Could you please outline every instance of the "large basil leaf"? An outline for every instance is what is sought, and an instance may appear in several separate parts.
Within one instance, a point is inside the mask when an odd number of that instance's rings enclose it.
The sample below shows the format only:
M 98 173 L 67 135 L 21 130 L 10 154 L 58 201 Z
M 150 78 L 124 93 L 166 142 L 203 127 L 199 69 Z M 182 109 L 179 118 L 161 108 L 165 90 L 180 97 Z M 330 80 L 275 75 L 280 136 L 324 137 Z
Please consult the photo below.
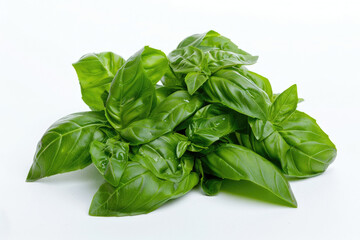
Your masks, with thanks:
M 193 117 L 187 129 L 186 130 L 186 134 L 191 142 L 197 145 L 206 147 L 210 145 L 224 136 L 236 130 L 240 129 L 243 125 L 246 126 L 247 124 L 247 117 L 225 107 L 215 104 L 210 104 L 200 109 Z
M 169 200 L 182 196 L 192 189 L 198 182 L 198 176 L 196 173 L 192 173 L 186 176 L 181 182 L 177 183 L 165 180 L 161 180 L 140 164 L 135 162 L 130 162 L 124 172 L 119 184 L 116 188 L 108 183 L 103 184 L 95 195 L 90 207 L 89 214 L 93 216 L 123 216 L 143 214 L 151 212 L 159 207 Z
M 168 61 L 164 53 L 158 50 L 149 47 L 145 47 L 139 51 L 127 60 L 120 70 L 117 73 L 111 85 L 110 92 L 106 105 L 106 116 L 108 120 L 115 129 L 119 131 L 127 126 L 132 122 L 145 118 L 149 115 L 152 109 L 156 104 L 155 84 L 159 81 L 166 71 L 168 65 Z
M 241 68 L 233 68 L 237 71 L 253 82 L 261 89 L 267 93 L 270 99 L 271 101 L 273 97 L 273 93 L 271 85 L 268 79 L 254 72 L 250 71 L 246 68 L 243 66 L 239 67 Z
M 120 131 L 121 136 L 132 144 L 135 145 L 143 144 L 151 141 L 161 136 L 166 133 L 170 132 L 179 124 L 183 121 L 190 116 L 201 107 L 203 103 L 201 98 L 195 95 L 191 97 L 187 91 L 182 90 L 174 93 L 170 95 L 153 110 L 148 118 L 131 123 L 128 127 Z
M 268 120 L 253 119 L 249 118 L 249 122 L 252 131 L 249 137 L 252 147 L 256 152 L 271 160 L 276 164 L 280 165 L 285 174 L 295 177 L 310 177 L 324 172 L 329 165 L 334 159 L 336 155 L 336 148 L 327 135 L 321 129 L 313 118 L 302 112 L 296 110 L 298 99 L 296 85 L 293 85 L 282 93 L 276 97 L 275 101 L 272 103 Z
M 97 130 L 101 127 L 109 127 L 103 112 L 82 112 L 69 115 L 55 122 L 45 133 L 38 144 L 33 163 L 27 177 L 27 181 L 34 181 L 44 177 L 76 170 L 81 169 L 87 166 L 91 163 L 91 158 L 89 152 L 90 143 L 94 140 L 98 140 L 102 141 L 105 137 L 104 133 Z
M 251 135 L 250 140 L 254 150 L 263 156 L 272 160 L 278 164 L 280 164 L 285 174 L 295 177 L 308 177 L 317 175 L 325 171 L 335 158 L 336 156 L 336 147 L 331 141 L 326 133 L 322 131 L 316 122 L 317 121 L 301 111 L 295 111 L 286 119 L 282 121 L 280 125 L 276 126 L 276 131 L 274 131 L 265 138 L 258 140 L 255 136 Z M 252 124 L 252 129 L 256 129 L 259 124 Z
M 277 167 L 267 160 L 249 149 L 235 144 L 223 144 L 214 151 L 206 155 L 202 160 L 205 165 L 208 172 L 218 177 L 233 180 L 246 180 L 254 183 L 268 190 L 294 207 L 298 206 L 297 205 L 295 198 L 285 177 Z
M 108 139 L 106 143 L 103 143 L 99 141 L 95 141 L 91 143 L 90 149 L 91 159 L 95 166 L 104 177 L 107 182 L 114 186 L 118 186 L 119 182 L 128 162 L 129 144 L 115 139 Z
M 270 106 L 270 100 L 267 94 L 250 80 L 233 69 L 225 69 L 217 72 L 202 86 L 205 93 L 205 99 L 209 102 L 220 103 L 238 112 L 248 116 L 266 120 Z
M 105 103 L 107 98 L 111 83 L 115 75 L 119 68 L 123 65 L 125 61 L 122 57 L 111 52 L 104 52 L 98 53 L 87 54 L 81 57 L 80 60 L 72 64 L 75 69 L 81 86 L 82 98 L 87 105 L 93 110 L 105 110 Z
M 194 163 L 193 157 L 187 157 L 187 156 L 180 158 L 187 146 L 187 137 L 177 133 L 169 133 L 141 146 L 138 151 L 135 155 L 131 157 L 132 161 L 138 162 L 148 169 L 156 176 L 159 178 L 167 180 L 177 181 L 181 180 L 184 176 L 189 174 L 193 167 Z

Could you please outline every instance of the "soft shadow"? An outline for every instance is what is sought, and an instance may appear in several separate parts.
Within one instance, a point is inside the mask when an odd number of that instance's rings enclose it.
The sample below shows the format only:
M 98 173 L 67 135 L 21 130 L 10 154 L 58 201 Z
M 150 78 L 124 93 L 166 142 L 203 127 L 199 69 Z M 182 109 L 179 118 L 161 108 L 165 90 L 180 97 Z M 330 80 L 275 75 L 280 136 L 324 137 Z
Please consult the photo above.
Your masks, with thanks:
M 232 195 L 236 196 L 253 200 L 264 203 L 270 203 L 276 205 L 283 206 L 287 206 L 291 207 L 291 205 L 277 197 L 267 190 L 262 188 L 259 186 L 248 181 L 238 181 L 224 180 L 223 184 L 222 185 L 221 192 Z

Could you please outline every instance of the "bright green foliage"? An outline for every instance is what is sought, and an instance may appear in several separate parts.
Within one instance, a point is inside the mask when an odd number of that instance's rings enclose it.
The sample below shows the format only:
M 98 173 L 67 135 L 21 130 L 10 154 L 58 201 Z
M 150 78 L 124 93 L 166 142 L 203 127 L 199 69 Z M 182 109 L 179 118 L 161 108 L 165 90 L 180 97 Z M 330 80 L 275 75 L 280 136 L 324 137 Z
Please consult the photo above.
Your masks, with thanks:
M 212 196 L 220 192 L 224 178 L 233 181 L 249 181 L 267 190 L 280 199 L 288 206 L 297 207 L 297 203 L 290 187 L 287 177 L 298 178 L 310 177 L 323 173 L 336 157 L 337 149 L 313 118 L 297 110 L 297 104 L 304 100 L 298 97 L 297 86 L 293 85 L 280 94 L 274 94 L 269 79 L 247 69 L 248 65 L 255 64 L 258 58 L 242 50 L 229 39 L 214 31 L 188 36 L 167 57 L 162 51 L 146 46 L 126 60 L 111 52 L 85 55 L 73 65 L 78 76 L 83 100 L 94 111 L 76 113 L 63 118 L 54 123 L 45 133 L 38 144 L 33 163 L 26 181 L 33 181 L 53 175 L 81 169 L 93 163 L 105 181 L 94 196 L 88 213 L 93 216 L 125 216 L 149 213 L 169 201 L 182 196 L 199 184 L 204 194 Z

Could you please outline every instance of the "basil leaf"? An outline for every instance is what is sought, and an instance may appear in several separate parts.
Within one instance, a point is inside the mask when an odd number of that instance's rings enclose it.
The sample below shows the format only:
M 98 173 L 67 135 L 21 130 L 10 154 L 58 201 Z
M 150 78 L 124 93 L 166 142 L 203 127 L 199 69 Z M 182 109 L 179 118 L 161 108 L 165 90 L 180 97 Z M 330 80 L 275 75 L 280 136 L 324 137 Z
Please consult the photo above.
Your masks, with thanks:
M 185 82 L 187 87 L 187 89 L 190 95 L 192 95 L 206 82 L 208 78 L 205 74 L 196 72 L 191 72 L 187 74 L 185 78 Z
M 161 85 L 157 85 L 155 86 L 156 100 L 157 98 L 156 103 L 158 104 L 164 100 L 170 95 L 176 91 L 175 89 L 167 87 Z
M 317 121 L 301 111 L 295 111 L 277 127 L 277 131 L 275 131 L 266 138 L 258 140 L 255 138 L 250 137 L 254 150 L 263 156 L 270 159 L 280 165 L 285 174 L 294 177 L 310 177 L 320 174 L 325 171 L 330 164 L 335 159 L 337 150 L 335 146 L 331 141 L 326 133 L 322 131 L 316 122 Z
M 163 77 L 161 78 L 161 82 L 165 87 L 172 88 L 177 90 L 181 90 L 186 89 L 185 83 L 183 77 L 181 73 L 174 73 L 170 66 L 168 66 Z
M 109 96 L 106 105 L 106 116 L 111 125 L 118 131 L 126 127 L 134 121 L 146 118 L 150 113 L 152 109 L 156 104 L 155 84 L 159 81 L 166 71 L 168 63 L 167 59 L 164 53 L 160 51 L 146 46 L 128 59 L 122 67 L 117 73 L 112 83 Z
M 104 132 L 97 130 L 101 127 L 109 127 L 103 112 L 81 112 L 69 115 L 56 121 L 45 133 L 38 144 L 37 147 L 33 163 L 27 177 L 27 181 L 34 181 L 44 177 L 76 170 L 81 169 L 89 165 L 91 162 L 89 151 L 90 143 L 94 140 L 102 141 L 105 137 Z
M 255 64 L 258 58 L 257 56 L 245 55 L 240 54 L 232 52 L 215 49 L 207 52 L 206 53 L 208 63 L 208 67 L 212 73 L 216 72 L 224 68 L 228 68 L 234 66 L 248 65 Z
M 239 47 L 235 44 L 229 39 L 212 30 L 202 34 L 197 34 L 190 36 L 185 39 L 178 45 L 177 49 L 182 48 L 189 46 L 191 46 L 199 48 L 204 50 L 204 51 L 208 50 L 217 49 L 234 52 L 234 53 L 238 53 L 244 55 L 248 55 L 252 56 L 250 54 L 238 48 Z
M 297 205 L 296 200 L 286 179 L 279 169 L 270 162 L 254 152 L 253 151 L 242 146 L 231 144 L 223 144 L 213 152 L 208 154 L 207 156 L 201 159 L 205 165 L 207 170 L 212 174 L 218 177 L 233 180 L 246 180 L 254 183 L 268 190 L 281 199 L 282 199 L 295 208 Z
M 179 124 L 190 116 L 202 106 L 202 99 L 198 96 L 190 96 L 187 92 L 182 90 L 183 91 L 178 91 L 170 95 L 153 110 L 148 118 L 131 123 L 128 127 L 120 131 L 121 136 L 132 144 L 135 145 L 143 144 L 151 141 L 165 134 L 170 132 Z
M 222 186 L 223 179 L 222 179 L 208 175 L 204 173 L 202 165 L 200 160 L 196 158 L 195 167 L 197 171 L 201 177 L 200 180 L 200 184 L 203 191 L 206 195 L 211 196 L 218 194 L 221 189 L 221 184 Z
M 238 112 L 248 116 L 266 120 L 270 106 L 270 100 L 267 94 L 248 79 L 235 70 L 229 69 L 221 70 L 212 75 L 208 81 L 202 86 L 205 93 L 205 100 L 214 103 L 220 103 Z
M 180 197 L 192 189 L 198 182 L 198 176 L 196 173 L 192 173 L 187 176 L 179 183 L 175 183 L 165 180 L 161 180 L 140 164 L 135 162 L 130 162 L 124 172 L 119 185 L 115 187 L 107 183 L 103 184 L 95 195 L 90 206 L 89 214 L 93 216 L 125 216 L 143 214 L 151 212 L 159 207 L 169 200 Z
M 177 49 L 171 52 L 168 57 L 169 58 L 170 66 L 175 73 L 182 73 L 184 74 L 192 72 L 203 72 L 209 74 L 211 74 L 210 73 L 207 67 L 207 60 L 205 57 L 204 53 L 199 49 L 189 46 L 191 47 L 180 48 L 182 49 Z
M 138 151 L 134 156 L 130 156 L 132 161 L 138 162 L 148 169 L 156 176 L 162 179 L 174 181 L 179 181 L 185 176 L 189 174 L 193 167 L 194 161 L 192 157 L 184 157 L 180 158 L 178 157 L 179 153 L 178 144 L 187 141 L 186 137 L 180 134 L 176 133 L 169 133 L 158 138 L 148 143 L 141 146 Z M 185 145 L 181 147 L 185 147 L 183 151 L 187 150 Z
M 243 66 L 239 67 L 241 68 L 233 68 L 248 79 L 255 83 L 258 87 L 267 93 L 267 94 L 271 101 L 273 97 L 273 93 L 271 85 L 268 79 L 254 72 L 250 71 L 246 68 Z
M 128 162 L 129 144 L 124 142 L 119 141 L 115 139 L 108 139 L 106 143 L 103 143 L 99 141 L 92 141 L 90 148 L 91 159 L 95 166 L 104 177 L 107 182 L 114 186 L 118 185 Z
M 185 140 L 182 140 L 177 143 L 176 150 L 176 154 L 177 158 L 181 158 L 184 154 L 186 152 L 187 148 L 191 143 L 191 142 L 184 139 Z
M 248 121 L 254 135 L 257 140 L 262 140 L 266 138 L 270 135 L 275 131 L 277 130 L 275 126 L 269 121 L 266 121 L 258 119 L 249 118 Z
M 297 89 L 297 85 L 293 85 L 290 87 L 278 96 L 272 104 L 271 106 L 269 119 L 273 124 L 278 125 L 283 121 L 291 114 L 296 110 L 298 101 Z
M 247 117 L 240 114 L 230 109 L 225 108 L 215 104 L 211 104 L 204 107 L 197 111 L 189 125 L 186 130 L 186 134 L 189 138 L 192 143 L 206 147 L 210 145 L 224 136 L 242 127 L 240 125 L 247 125 Z
M 82 98 L 87 105 L 93 110 L 105 110 L 105 102 L 107 98 L 111 83 L 118 69 L 123 65 L 125 61 L 122 57 L 111 52 L 103 52 L 101 53 L 95 53 L 87 54 L 81 57 L 80 60 L 73 64 L 73 68 L 74 67 L 78 76 L 81 88 Z

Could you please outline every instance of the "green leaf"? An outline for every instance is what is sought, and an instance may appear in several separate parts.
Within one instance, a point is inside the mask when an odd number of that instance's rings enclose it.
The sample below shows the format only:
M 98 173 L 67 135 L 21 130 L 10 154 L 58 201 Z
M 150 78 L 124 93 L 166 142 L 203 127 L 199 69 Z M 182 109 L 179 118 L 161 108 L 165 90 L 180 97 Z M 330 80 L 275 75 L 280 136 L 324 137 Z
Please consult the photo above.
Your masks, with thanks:
M 253 151 L 242 146 L 231 144 L 224 144 L 217 148 L 214 152 L 210 153 L 205 157 L 201 159 L 205 165 L 208 172 L 218 177 L 233 180 L 246 180 L 254 183 L 268 190 L 294 207 L 297 206 L 296 200 L 286 179 L 279 169 L 270 162 Z
M 278 125 L 283 121 L 296 110 L 298 101 L 297 88 L 296 84 L 294 84 L 278 96 L 272 104 L 270 111 L 270 115 L 269 119 L 273 124 Z
M 164 100 L 153 110 L 148 118 L 131 123 L 128 127 L 120 131 L 121 136 L 128 141 L 133 145 L 137 145 L 146 143 L 151 141 L 165 134 L 170 132 L 179 124 L 190 116 L 202 106 L 203 102 L 201 98 L 198 95 L 190 96 L 187 91 L 178 91 L 170 95 Z
M 228 68 L 234 66 L 248 65 L 255 64 L 258 58 L 257 56 L 245 55 L 240 54 L 228 51 L 219 50 L 217 49 L 216 49 L 206 52 L 206 54 L 208 62 L 208 67 L 212 73 L 216 72 L 224 68 Z
M 158 104 L 162 102 L 164 100 L 170 95 L 176 91 L 174 88 L 171 88 L 160 85 L 156 85 L 155 87 L 156 99 L 157 99 L 156 103 Z
M 190 46 L 172 51 L 168 56 L 171 68 L 176 73 L 181 73 L 186 74 L 192 72 L 203 72 L 207 74 L 211 74 L 210 73 L 207 67 L 207 60 L 205 57 L 204 53 L 199 49 Z
M 89 152 L 90 143 L 94 140 L 102 141 L 105 137 L 106 139 L 104 132 L 97 130 L 101 127 L 109 127 L 103 112 L 82 112 L 69 115 L 55 122 L 45 133 L 38 144 L 37 147 L 33 163 L 27 177 L 27 181 L 34 181 L 44 177 L 76 170 L 81 169 L 87 166 L 91 163 L 91 158 Z
M 124 172 L 120 182 L 119 186 L 115 187 L 107 183 L 103 184 L 95 195 L 90 206 L 89 214 L 93 216 L 125 216 L 143 214 L 148 213 L 156 209 L 171 199 L 177 198 L 185 194 L 193 188 L 198 182 L 198 176 L 196 173 L 192 173 L 187 176 L 179 183 L 175 183 L 165 180 L 161 180 L 140 164 L 135 162 L 130 162 Z
M 186 130 L 186 134 L 191 142 L 197 145 L 206 147 L 210 145 L 224 136 L 238 129 L 243 125 L 247 125 L 247 117 L 236 112 L 232 110 L 222 106 L 214 104 L 210 104 L 197 111 L 189 125 Z
M 206 82 L 208 78 L 205 74 L 197 72 L 191 72 L 187 74 L 185 78 L 185 82 L 187 87 L 187 89 L 190 95 L 192 95 Z
M 266 92 L 269 97 L 270 101 L 273 97 L 273 93 L 271 85 L 268 79 L 254 72 L 248 70 L 245 66 L 241 66 L 240 68 L 235 68 L 238 72 L 253 82 L 261 89 Z
M 128 162 L 129 144 L 115 139 L 108 139 L 106 143 L 104 143 L 97 141 L 92 142 L 90 148 L 90 152 L 92 160 L 95 166 L 104 177 L 107 182 L 114 186 L 118 186 L 120 180 Z
M 200 159 L 196 159 L 195 166 L 195 167 L 197 171 L 201 177 L 200 180 L 200 184 L 203 191 L 206 195 L 211 196 L 218 194 L 221 189 L 221 184 L 222 186 L 223 179 L 218 178 L 204 173 L 202 165 Z
M 320 174 L 326 170 L 328 166 L 332 163 L 336 156 L 337 151 L 335 146 L 331 141 L 326 133 L 321 130 L 315 119 L 300 111 L 294 111 L 288 118 L 284 120 L 277 126 L 277 130 L 262 140 L 258 140 L 254 137 L 250 137 L 251 143 L 255 151 L 265 157 L 280 165 L 285 174 L 294 177 L 310 177 Z M 252 126 L 254 132 L 258 131 L 253 127 L 258 125 L 256 124 Z
M 105 110 L 105 102 L 107 98 L 111 83 L 116 73 L 125 62 L 125 61 L 122 57 L 111 52 L 104 52 L 100 53 L 95 53 L 87 54 L 81 57 L 80 60 L 72 64 L 75 69 L 81 86 L 82 97 L 85 103 L 93 110 Z
M 184 154 L 186 152 L 187 148 L 191 143 L 191 142 L 186 140 L 182 140 L 178 142 L 176 149 L 176 154 L 177 158 L 181 158 Z
M 210 78 L 203 86 L 206 101 L 214 103 L 220 103 L 238 112 L 248 116 L 266 120 L 270 106 L 270 100 L 267 94 L 257 86 L 250 80 L 236 71 L 231 69 L 225 69 L 217 72 L 213 75 Z
M 230 51 L 236 53 L 238 53 L 244 55 L 248 55 L 252 56 L 250 54 L 238 48 L 239 47 L 235 44 L 229 39 L 212 30 L 202 34 L 197 34 L 190 36 L 185 39 L 179 44 L 177 48 L 183 48 L 189 46 L 191 46 L 199 48 L 205 50 L 218 49 L 226 51 Z
M 249 118 L 248 120 L 249 124 L 250 125 L 254 135 L 257 140 L 262 140 L 266 138 L 270 135 L 275 131 L 277 130 L 275 126 L 269 121 L 260 120 L 260 119 Z
M 171 69 L 170 65 L 168 65 L 164 75 L 161 79 L 161 83 L 166 87 L 171 88 L 178 90 L 182 90 L 186 89 L 185 83 L 181 73 L 173 73 L 175 72 Z
M 113 80 L 110 90 L 110 93 L 106 105 L 106 116 L 111 125 L 118 131 L 126 127 L 131 123 L 138 120 L 146 118 L 150 113 L 152 109 L 156 104 L 156 95 L 154 85 L 159 81 L 166 71 L 168 63 L 167 59 L 164 53 L 160 51 L 146 46 L 129 58 L 118 72 Z
M 179 152 L 179 143 L 182 144 L 182 142 L 187 142 L 187 138 L 181 134 L 175 133 L 169 133 L 141 146 L 138 151 L 135 155 L 131 156 L 132 161 L 138 162 L 148 169 L 156 176 L 162 179 L 174 181 L 179 181 L 185 176 L 189 174 L 193 167 L 194 161 L 192 157 L 185 157 L 179 158 L 180 153 Z M 187 145 L 181 146 L 182 150 L 180 151 L 185 151 Z

